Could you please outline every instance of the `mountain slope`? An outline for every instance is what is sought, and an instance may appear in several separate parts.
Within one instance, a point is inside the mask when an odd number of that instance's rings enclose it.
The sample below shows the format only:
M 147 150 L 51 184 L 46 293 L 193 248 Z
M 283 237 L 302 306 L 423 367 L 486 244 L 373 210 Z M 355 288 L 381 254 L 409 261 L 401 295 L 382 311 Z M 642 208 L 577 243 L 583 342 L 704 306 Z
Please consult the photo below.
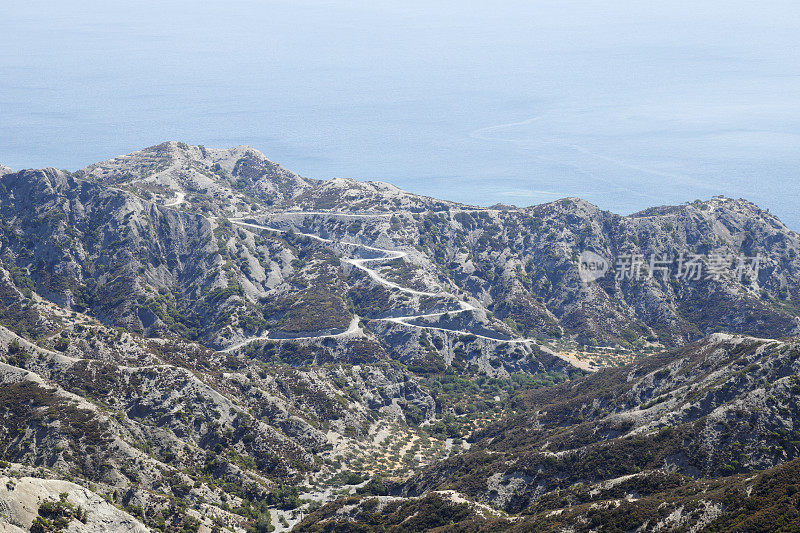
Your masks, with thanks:
M 286 170 L 249 147 L 220 150 L 169 142 L 72 172 L 50 169 L 0 173 L 0 460 L 7 479 L 71 480 L 157 531 L 227 528 L 232 531 L 279 529 L 369 529 L 590 530 L 604 524 L 626 529 L 762 527 L 757 511 L 792 524 L 796 497 L 790 482 L 800 454 L 798 383 L 800 276 L 800 237 L 770 214 L 743 200 L 720 198 L 618 216 L 574 197 L 538 206 L 478 208 L 415 195 L 381 182 L 306 179 Z M 607 274 L 588 281 L 580 263 L 588 251 L 618 268 L 620 258 L 642 257 L 641 276 Z M 713 257 L 728 257 L 720 276 L 681 277 L 674 274 L 692 254 L 708 269 Z M 737 268 L 738 258 L 759 258 L 758 269 Z
M 469 451 L 431 465 L 405 483 L 379 492 L 368 486 L 358 496 L 328 504 L 302 522 L 299 531 L 352 530 L 384 526 L 388 531 L 412 531 L 412 517 L 418 517 L 437 531 L 485 530 L 496 531 L 686 531 L 794 531 L 800 524 L 800 492 L 797 485 L 800 456 L 800 429 L 797 425 L 800 393 L 800 344 L 796 341 L 777 341 L 719 334 L 681 349 L 648 357 L 626 367 L 605 370 L 546 389 L 523 392 L 512 400 L 514 413 L 473 434 Z
M 404 303 L 384 301 L 379 308 L 347 310 L 349 301 L 364 301 L 363 290 L 382 290 L 373 280 L 366 284 L 336 264 L 336 257 L 369 258 L 368 250 L 334 245 L 349 242 L 404 252 L 402 260 L 375 263 L 384 279 L 423 291 L 450 293 L 504 320 L 511 330 L 480 317 L 481 327 L 547 340 L 569 338 L 582 344 L 630 346 L 635 338 L 675 346 L 717 331 L 775 337 L 799 333 L 800 269 L 800 237 L 771 215 L 744 201 L 719 198 L 684 206 L 654 208 L 625 218 L 573 198 L 528 208 L 478 209 L 412 195 L 386 184 L 336 180 L 321 182 L 298 177 L 246 146 L 224 151 L 166 143 L 86 168 L 73 176 L 57 171 L 25 171 L 3 177 L 4 196 L 1 208 L 7 235 L 19 236 L 6 249 L 18 267 L 28 268 L 23 247 L 40 240 L 37 258 L 48 257 L 48 274 L 39 266 L 33 277 L 41 294 L 70 306 L 94 303 L 74 300 L 76 291 L 100 303 L 97 314 L 107 321 L 159 335 L 171 331 L 222 347 L 271 328 L 296 335 L 316 330 L 346 330 L 354 315 L 382 318 L 380 313 Z M 595 252 L 614 266 L 626 257 L 642 257 L 641 280 L 611 272 L 596 281 L 583 283 L 578 267 L 581 252 Z M 332 312 L 317 324 L 306 314 L 285 316 L 286 305 L 326 299 Z M 707 271 L 696 280 L 677 276 L 684 258 L 695 254 Z M 707 275 L 712 258 L 725 256 L 729 263 L 718 280 Z M 290 234 L 255 229 L 267 227 L 322 237 L 334 243 L 303 239 L 294 243 Z M 452 308 L 452 301 L 422 307 L 411 305 L 419 315 Z M 665 259 L 669 274 L 651 270 L 650 259 Z M 750 273 L 740 261 L 757 257 L 758 268 Z M 107 280 L 87 265 L 87 261 L 112 272 Z M 119 295 L 138 300 L 134 307 L 118 301 Z M 324 279 L 324 286 L 307 287 L 308 279 Z M 154 304 L 147 291 L 167 298 Z M 77 257 L 68 248 L 84 248 Z M 213 290 L 215 299 L 200 301 Z M 36 206 L 25 200 L 37 194 Z
M 264 216 L 265 224 L 298 231 L 397 247 L 416 247 L 407 260 L 416 268 L 403 275 L 444 279 L 452 290 L 464 292 L 499 317 L 511 322 L 522 334 L 552 339 L 566 335 L 583 343 L 630 346 L 633 339 L 646 339 L 676 346 L 717 331 L 777 337 L 797 333 L 800 271 L 800 236 L 784 227 L 775 217 L 744 201 L 716 198 L 709 201 L 623 217 L 603 211 L 581 200 L 569 199 L 524 209 L 456 209 L 421 213 L 395 212 L 393 216 L 372 220 L 367 228 L 339 217 L 278 212 Z M 640 278 L 617 276 L 614 271 L 593 282 L 583 282 L 578 267 L 581 252 L 598 253 L 614 266 L 617 260 L 638 256 L 644 261 Z M 706 269 L 698 279 L 678 277 L 681 257 L 698 256 Z M 728 257 L 729 265 L 718 280 L 708 276 L 709 263 L 717 257 Z M 650 257 L 658 259 L 668 256 L 669 277 L 658 271 L 652 276 L 648 275 Z M 758 267 L 754 273 L 738 267 L 750 265 L 758 257 Z
M 561 495 L 576 493 L 590 501 L 594 485 L 629 476 L 647 477 L 659 472 L 676 473 L 696 478 L 707 478 L 770 468 L 800 456 L 800 429 L 796 425 L 800 403 L 800 346 L 796 341 L 784 342 L 718 334 L 679 350 L 645 358 L 629 366 L 607 370 L 557 386 L 521 394 L 513 403 L 518 414 L 505 418 L 473 436 L 470 452 L 439 464 L 407 485 L 404 492 L 414 495 L 435 488 L 451 488 L 510 511 L 542 511 L 561 502 Z
M 3 228 L 3 262 L 23 271 L 39 294 L 63 306 L 92 314 L 102 321 L 151 336 L 177 335 L 218 347 L 244 346 L 242 339 L 334 336 L 344 333 L 359 315 L 382 320 L 394 313 L 386 310 L 404 308 L 408 316 L 425 316 L 446 311 L 461 313 L 463 309 L 448 291 L 453 284 L 427 275 L 422 279 L 430 293 L 411 290 L 369 275 L 370 269 L 350 269 L 358 261 L 373 261 L 374 249 L 341 249 L 300 235 L 260 230 L 255 226 L 190 211 L 190 199 L 176 208 L 162 206 L 129 192 L 52 169 L 41 171 L 25 171 L 5 176 L 1 185 L 10 193 L 0 198 Z M 515 358 L 506 357 L 503 343 L 468 338 L 470 333 L 497 330 L 496 339 L 509 339 L 507 327 L 470 303 L 460 349 L 467 353 L 466 363 L 476 362 L 488 368 L 488 358 L 503 357 L 511 369 L 551 370 L 565 365 L 522 343 Z M 376 325 L 375 332 L 383 335 L 384 348 L 404 361 L 428 357 L 416 341 L 425 329 L 394 324 L 388 329 Z M 360 338 L 375 343 L 375 336 L 358 329 Z M 428 327 L 429 335 L 444 338 L 447 334 Z M 382 301 L 376 309 L 372 300 L 378 295 Z M 356 258 L 341 262 L 342 254 Z

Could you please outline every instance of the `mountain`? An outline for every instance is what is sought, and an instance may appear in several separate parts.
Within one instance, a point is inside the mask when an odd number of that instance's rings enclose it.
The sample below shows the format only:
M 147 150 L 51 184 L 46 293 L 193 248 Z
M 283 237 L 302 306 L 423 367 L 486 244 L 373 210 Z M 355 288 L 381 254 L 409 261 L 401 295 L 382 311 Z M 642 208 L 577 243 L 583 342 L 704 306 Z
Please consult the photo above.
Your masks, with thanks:
M 372 280 L 349 276 L 350 264 L 338 265 L 326 243 L 300 248 L 288 239 L 306 234 L 407 253 L 401 264 L 380 265 L 392 279 L 429 292 L 453 294 L 480 311 L 475 319 L 485 329 L 552 342 L 563 337 L 585 344 L 630 347 L 632 339 L 646 339 L 673 347 L 718 330 L 764 336 L 796 334 L 800 238 L 769 214 L 744 201 L 719 198 L 672 208 L 656 208 L 627 217 L 611 214 L 581 200 L 569 199 L 529 208 L 479 209 L 412 195 L 385 184 L 337 180 L 321 182 L 300 178 L 247 147 L 219 150 L 167 143 L 67 174 L 53 169 L 10 174 L 0 208 L 9 234 L 20 240 L 6 248 L 10 261 L 29 269 L 39 292 L 71 308 L 99 307 L 93 313 L 105 321 L 152 335 L 176 334 L 218 347 L 227 347 L 266 329 L 293 336 L 308 331 L 344 330 L 355 316 L 385 318 L 389 307 L 408 306 L 410 317 L 459 307 L 452 297 L 421 302 L 418 294 L 363 287 Z M 636 280 L 608 276 L 586 285 L 579 276 L 577 254 L 587 250 L 606 258 L 669 256 L 673 272 L 677 272 L 679 253 L 729 257 L 730 266 L 722 279 L 685 280 L 659 273 Z M 306 313 L 286 313 L 286 307 L 312 290 L 316 294 L 305 301 L 329 301 L 329 312 L 322 320 L 312 320 Z M 756 275 L 735 277 L 736 259 L 759 257 Z M 351 246 L 333 253 L 366 258 L 376 250 Z M 325 287 L 303 285 L 313 272 L 324 268 Z M 23 256 L 37 240 L 36 263 Z M 288 236 L 258 226 L 295 232 Z M 505 323 L 482 316 L 487 311 Z
M 555 339 L 566 335 L 588 344 L 629 346 L 633 338 L 646 339 L 673 347 L 719 330 L 755 335 L 778 336 L 798 333 L 797 294 L 799 237 L 772 216 L 746 201 L 716 198 L 709 201 L 671 208 L 657 209 L 627 217 L 615 216 L 579 199 L 566 199 L 532 208 L 492 210 L 460 208 L 414 215 L 395 213 L 396 224 L 386 221 L 370 237 L 381 240 L 385 231 L 390 243 L 413 245 L 424 255 L 420 262 L 481 303 L 497 317 L 511 322 L 522 334 Z M 637 256 L 648 259 L 668 255 L 672 275 L 666 278 L 661 271 L 649 277 L 643 264 L 641 279 L 618 279 L 613 274 L 588 284 L 582 281 L 578 268 L 579 254 L 588 250 L 607 259 Z M 709 258 L 735 257 L 721 279 L 683 279 L 676 277 L 681 253 Z M 330 217 L 293 218 L 294 229 L 346 238 L 350 229 Z M 735 277 L 735 269 L 740 259 L 759 257 L 758 275 Z M 273 225 L 285 219 L 287 215 L 272 215 Z
M 795 435 L 800 288 L 800 236 L 750 202 L 719 197 L 620 217 L 574 197 L 533 207 L 476 207 L 415 195 L 385 183 L 302 178 L 247 146 L 224 150 L 169 142 L 73 171 L 52 169 L 0 171 L 0 460 L 0 472 L 10 484 L 33 483 L 45 508 L 32 509 L 28 492 L 0 494 L 0 519 L 27 528 L 57 506 L 72 529 L 80 521 L 74 509 L 99 496 L 122 514 L 108 519 L 162 531 L 228 529 L 234 531 L 300 528 L 416 530 L 435 527 L 540 530 L 616 524 L 628 513 L 646 528 L 730 528 L 754 509 L 794 501 L 794 492 L 776 500 L 775 487 L 752 488 L 795 472 L 800 435 Z M 88 491 L 62 499 L 45 484 L 30 479 L 76 483 Z M 780 506 L 774 511 L 790 523 L 793 515 Z M 728 491 L 748 492 L 733 502 Z M 700 505 L 691 494 L 710 494 Z

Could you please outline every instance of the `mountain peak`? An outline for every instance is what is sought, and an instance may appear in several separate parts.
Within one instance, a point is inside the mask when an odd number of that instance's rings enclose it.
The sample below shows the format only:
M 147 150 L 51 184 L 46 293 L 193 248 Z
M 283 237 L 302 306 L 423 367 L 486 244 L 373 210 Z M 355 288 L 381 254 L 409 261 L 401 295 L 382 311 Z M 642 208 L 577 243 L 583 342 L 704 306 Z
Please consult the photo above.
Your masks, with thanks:
M 168 141 L 88 166 L 78 172 L 82 176 L 115 187 L 124 186 L 146 199 L 151 199 L 171 207 L 176 207 L 184 203 L 205 212 L 222 214 L 228 212 L 241 213 L 249 212 L 256 198 L 270 205 L 293 197 L 313 183 L 269 160 L 264 154 L 249 146 L 244 145 L 226 149 L 208 148 L 202 145 L 196 146 L 177 141 Z

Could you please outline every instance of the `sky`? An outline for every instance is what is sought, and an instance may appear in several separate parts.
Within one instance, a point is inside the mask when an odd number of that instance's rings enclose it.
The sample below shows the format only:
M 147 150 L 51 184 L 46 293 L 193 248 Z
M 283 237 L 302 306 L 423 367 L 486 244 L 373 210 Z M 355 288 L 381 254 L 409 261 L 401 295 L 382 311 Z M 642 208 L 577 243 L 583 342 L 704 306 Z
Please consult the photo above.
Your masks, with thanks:
M 323 179 L 337 177 L 387 181 L 410 191 L 478 205 L 506 204 L 531 205 L 575 195 L 623 215 L 654 205 L 675 204 L 720 194 L 746 198 L 780 216 L 792 229 L 800 230 L 800 54 L 800 5 L 792 1 L 502 1 L 225 1 L 59 1 L 0 2 L 0 162 L 15 169 L 53 166 L 70 170 L 171 139 L 218 148 L 247 144 L 303 176 Z

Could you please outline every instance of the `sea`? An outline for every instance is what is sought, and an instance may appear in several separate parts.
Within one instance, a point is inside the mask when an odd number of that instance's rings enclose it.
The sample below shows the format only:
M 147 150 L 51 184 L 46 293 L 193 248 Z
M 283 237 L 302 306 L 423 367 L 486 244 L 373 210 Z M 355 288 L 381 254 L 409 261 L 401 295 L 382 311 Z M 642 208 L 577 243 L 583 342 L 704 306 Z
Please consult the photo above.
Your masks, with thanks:
M 51 166 L 70 170 L 168 140 L 221 148 L 247 144 L 302 176 L 323 179 L 338 177 L 386 181 L 412 192 L 476 205 L 509 204 L 525 206 L 576 196 L 623 215 L 656 205 L 677 204 L 719 195 L 748 199 L 780 217 L 790 228 L 800 231 L 800 4 L 793 1 L 656 1 L 435 0 L 381 1 L 266 0 L 186 1 L 28 0 L 24 2 L 0 2 L 0 163 L 16 169 Z

